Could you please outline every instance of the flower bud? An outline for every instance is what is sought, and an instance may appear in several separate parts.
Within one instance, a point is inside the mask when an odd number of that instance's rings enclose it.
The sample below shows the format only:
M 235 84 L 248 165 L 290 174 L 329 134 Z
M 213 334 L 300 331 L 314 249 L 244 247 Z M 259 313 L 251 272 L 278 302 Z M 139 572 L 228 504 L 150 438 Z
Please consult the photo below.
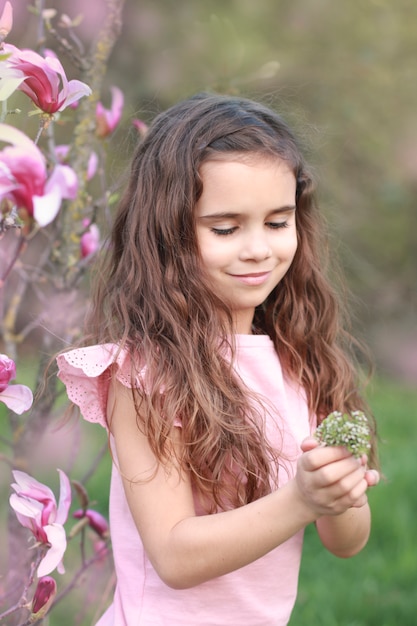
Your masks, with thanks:
M 56 581 L 51 576 L 44 576 L 38 580 L 38 584 L 33 597 L 32 602 L 30 620 L 32 622 L 38 621 L 44 617 L 50 608 L 55 598 L 57 591 Z
M 87 518 L 89 526 L 101 537 L 107 537 L 109 530 L 108 521 L 98 512 L 94 510 L 90 509 L 83 510 L 79 509 L 73 513 L 73 517 L 77 519 Z
M 10 381 L 16 377 L 16 367 L 14 361 L 5 355 L 0 353 L 0 392 L 3 392 L 7 387 Z
M 81 257 L 85 258 L 93 254 L 98 250 L 100 243 L 100 233 L 99 229 L 96 224 L 90 224 L 90 221 L 88 219 L 83 221 L 83 226 L 87 228 L 81 237 L 80 242 L 80 247 Z
M 122 91 L 114 85 L 111 89 L 112 96 L 111 109 L 106 109 L 100 101 L 96 106 L 96 121 L 97 125 L 96 129 L 96 133 L 99 138 L 104 139 L 112 133 L 120 122 L 123 110 L 124 102 L 124 96 Z

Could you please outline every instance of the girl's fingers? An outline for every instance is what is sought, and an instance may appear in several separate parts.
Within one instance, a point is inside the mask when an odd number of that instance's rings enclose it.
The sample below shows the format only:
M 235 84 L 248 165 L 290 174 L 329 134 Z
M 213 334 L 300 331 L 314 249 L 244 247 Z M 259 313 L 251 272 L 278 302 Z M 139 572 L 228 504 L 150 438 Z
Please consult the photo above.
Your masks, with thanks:
M 326 488 L 320 489 L 313 494 L 311 503 L 314 509 L 321 515 L 334 515 L 342 513 L 352 507 L 358 508 L 364 506 L 367 501 L 367 497 L 366 493 L 368 486 L 366 481 L 360 472 L 356 472 L 338 483 L 330 486 Z
M 365 480 L 366 480 L 369 487 L 372 487 L 377 485 L 378 484 L 380 479 L 380 475 L 378 471 L 374 469 L 370 469 L 365 472 Z
M 313 437 L 307 437 L 307 438 L 303 440 L 300 447 L 303 452 L 307 452 L 319 446 L 320 445 L 318 441 Z
M 302 472 L 306 472 L 314 482 L 316 482 L 318 487 L 322 487 L 339 481 L 342 477 L 355 471 L 359 468 L 365 473 L 365 469 L 360 460 L 356 459 L 348 452 L 343 448 L 319 448 L 306 453 L 299 459 L 299 468 Z

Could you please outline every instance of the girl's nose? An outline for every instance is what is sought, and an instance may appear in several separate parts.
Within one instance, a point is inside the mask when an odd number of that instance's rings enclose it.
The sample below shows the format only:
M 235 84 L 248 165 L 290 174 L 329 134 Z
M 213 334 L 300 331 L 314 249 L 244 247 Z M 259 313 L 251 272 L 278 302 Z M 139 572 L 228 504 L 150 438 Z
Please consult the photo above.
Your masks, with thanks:
M 270 257 L 272 253 L 268 238 L 265 233 L 257 234 L 248 234 L 243 243 L 240 254 L 241 260 L 251 260 L 259 262 Z

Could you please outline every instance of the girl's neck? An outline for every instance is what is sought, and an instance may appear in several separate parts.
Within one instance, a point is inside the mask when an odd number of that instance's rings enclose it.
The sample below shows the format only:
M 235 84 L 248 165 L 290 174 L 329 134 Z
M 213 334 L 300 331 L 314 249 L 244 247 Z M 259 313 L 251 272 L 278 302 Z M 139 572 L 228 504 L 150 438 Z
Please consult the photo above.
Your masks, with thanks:
M 255 334 L 256 330 L 253 324 L 254 311 L 248 311 L 246 316 L 241 313 L 235 317 L 234 322 L 234 330 L 235 334 L 248 335 Z

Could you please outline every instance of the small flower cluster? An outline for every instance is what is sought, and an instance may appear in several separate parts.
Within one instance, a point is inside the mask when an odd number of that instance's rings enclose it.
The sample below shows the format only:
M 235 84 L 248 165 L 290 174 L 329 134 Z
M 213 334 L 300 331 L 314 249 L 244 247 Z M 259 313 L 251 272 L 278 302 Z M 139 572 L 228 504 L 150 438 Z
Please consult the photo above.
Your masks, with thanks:
M 371 446 L 371 436 L 368 419 L 362 411 L 353 411 L 349 414 L 334 411 L 326 417 L 316 430 L 314 436 L 322 444 L 328 446 L 345 446 L 356 458 L 360 458 L 363 454 L 367 454 Z

